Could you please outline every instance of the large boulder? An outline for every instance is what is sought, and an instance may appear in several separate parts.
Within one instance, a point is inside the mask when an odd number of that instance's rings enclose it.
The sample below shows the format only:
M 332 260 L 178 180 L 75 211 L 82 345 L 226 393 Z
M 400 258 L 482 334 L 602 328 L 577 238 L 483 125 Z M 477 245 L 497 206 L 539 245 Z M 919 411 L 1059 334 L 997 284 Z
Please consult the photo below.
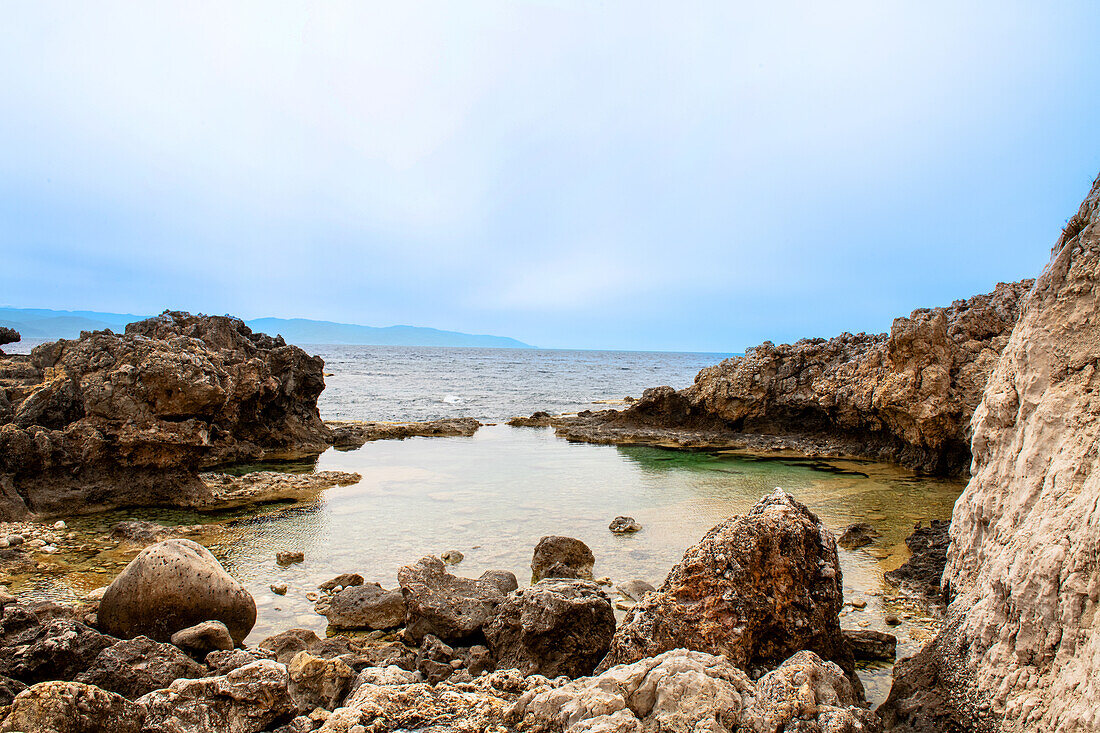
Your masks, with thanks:
M 592 571 L 595 559 L 591 549 L 582 541 L 574 538 L 561 536 L 543 536 L 535 547 L 531 564 L 532 574 L 532 582 L 537 582 L 545 578 L 554 577 L 593 580 Z
M 1091 731 L 1100 729 L 1100 631 L 1098 558 L 1100 554 L 1100 367 L 1100 181 L 1098 177 L 1077 213 L 1067 223 L 1047 265 L 1027 298 L 1022 316 L 989 381 L 973 421 L 973 477 L 954 506 L 943 586 L 950 601 L 941 632 L 921 654 L 895 668 L 895 685 L 882 713 L 900 731 L 918 730 L 930 720 L 946 729 L 978 728 L 1037 731 Z
M 17 695 L 12 704 L 11 710 L 0 726 L 2 733 L 102 733 L 107 730 L 113 733 L 141 733 L 145 716 L 144 708 L 115 693 L 103 690 L 91 685 L 68 681 L 47 681 L 35 685 Z
M 318 603 L 318 611 L 323 613 L 327 618 L 330 626 L 337 629 L 361 629 L 382 630 L 400 627 L 405 621 L 405 602 L 401 589 L 386 590 L 376 583 L 367 584 L 347 586 L 333 596 L 323 608 Z
M 515 668 L 527 674 L 537 673 L 552 678 L 561 675 L 576 677 L 590 674 L 607 652 L 615 631 L 616 621 L 610 599 L 598 585 L 588 581 L 557 579 L 545 579 L 532 586 L 514 591 L 499 606 L 496 614 L 485 626 L 484 633 L 498 669 Z
M 39 616 L 19 606 L 6 608 L 0 626 L 0 674 L 29 684 L 49 680 L 70 680 L 91 666 L 103 650 L 117 643 L 118 639 L 103 634 L 77 621 L 67 618 L 55 618 L 42 622 Z
M 639 602 L 616 633 L 609 652 L 599 669 L 652 657 L 676 647 L 723 655 L 738 667 L 753 674 L 771 669 L 799 650 L 807 649 L 839 664 L 849 675 L 854 673 L 853 657 L 841 634 L 838 617 L 843 604 L 842 579 L 835 539 L 811 511 L 780 489 L 759 501 L 748 513 L 730 518 L 710 530 L 701 542 L 687 550 L 681 562 L 671 570 L 663 584 Z
M 99 605 L 98 624 L 107 633 L 126 638 L 143 635 L 158 641 L 169 641 L 175 632 L 208 620 L 224 622 L 236 644 L 241 644 L 256 621 L 256 605 L 248 591 L 227 573 L 207 549 L 188 539 L 172 539 L 149 546 L 136 556 L 108 587 Z
M 154 690 L 169 686 L 175 679 L 188 678 L 200 678 L 207 674 L 206 668 L 172 645 L 154 641 L 143 635 L 133 639 L 122 641 L 101 651 L 89 668 L 76 677 L 76 681 L 101 688 L 131 698 L 136 698 Z
M 429 633 L 446 641 L 462 641 L 478 635 L 487 621 L 492 617 L 508 592 L 515 587 L 515 577 L 509 573 L 488 572 L 478 579 L 463 578 L 448 573 L 441 559 L 429 556 L 412 565 L 399 569 L 398 579 L 406 605 L 406 636 L 418 643 Z
M 147 709 L 146 730 L 157 733 L 257 733 L 265 730 L 275 721 L 293 716 L 297 709 L 288 691 L 288 674 L 285 666 L 270 660 L 261 660 L 229 672 L 225 675 L 193 680 L 178 679 L 167 688 L 154 691 L 136 701 Z
M 207 502 L 211 492 L 197 476 L 202 465 L 268 457 L 288 457 L 319 453 L 328 445 L 331 435 L 320 419 L 316 401 L 324 387 L 323 361 L 278 338 L 254 333 L 238 318 L 167 312 L 158 317 L 129 325 L 124 336 L 104 330 L 37 346 L 29 356 L 6 356 L 0 364 L 0 392 L 16 399 L 6 410 L 0 410 L 0 485 L 11 486 L 0 498 L 0 519 L 24 516 L 29 512 L 71 514 L 121 506 L 157 504 L 188 505 Z

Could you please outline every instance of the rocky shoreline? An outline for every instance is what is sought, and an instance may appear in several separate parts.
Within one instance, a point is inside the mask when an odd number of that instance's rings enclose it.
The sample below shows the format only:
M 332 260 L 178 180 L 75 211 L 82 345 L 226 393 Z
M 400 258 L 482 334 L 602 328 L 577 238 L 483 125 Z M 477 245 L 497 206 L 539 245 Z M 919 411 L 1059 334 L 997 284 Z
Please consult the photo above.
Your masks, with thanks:
M 257 616 L 251 597 L 202 546 L 185 539 L 160 539 L 156 528 L 135 523 L 119 531 L 130 538 L 155 539 L 103 590 L 75 607 L 0 595 L 0 731 L 136 731 L 276 733 L 425 730 L 442 731 L 777 731 L 797 729 L 879 731 L 878 717 L 865 703 L 852 658 L 890 649 L 890 640 L 841 630 L 842 580 L 833 536 L 808 509 L 780 490 L 743 515 L 727 520 L 688 552 L 659 589 L 639 587 L 640 601 L 618 626 L 606 587 L 592 578 L 592 553 L 582 542 L 564 537 L 544 537 L 532 555 L 533 584 L 522 587 L 509 571 L 489 571 L 476 580 L 453 575 L 439 558 L 427 557 L 402 569 L 391 591 L 349 573 L 323 584 L 317 606 L 342 634 L 323 639 L 304 629 L 289 629 L 246 649 L 241 642 Z M 700 606 L 691 597 L 710 597 L 719 602 Z

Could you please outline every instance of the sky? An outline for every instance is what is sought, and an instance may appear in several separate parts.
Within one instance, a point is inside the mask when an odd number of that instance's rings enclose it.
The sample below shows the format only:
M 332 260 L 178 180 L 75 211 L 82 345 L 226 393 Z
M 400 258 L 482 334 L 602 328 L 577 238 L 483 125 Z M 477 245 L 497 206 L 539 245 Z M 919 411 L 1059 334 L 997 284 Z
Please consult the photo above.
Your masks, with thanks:
M 167 308 L 253 317 L 302 317 L 381 326 L 404 324 L 509 336 L 543 347 L 738 352 L 755 343 L 888 329 L 894 317 L 991 290 L 995 283 L 1036 276 L 1100 168 L 1100 14 L 1091 2 L 674 2 L 608 1 L 546 2 L 51 2 L 5 3 L 0 33 L 0 305 L 147 313 Z

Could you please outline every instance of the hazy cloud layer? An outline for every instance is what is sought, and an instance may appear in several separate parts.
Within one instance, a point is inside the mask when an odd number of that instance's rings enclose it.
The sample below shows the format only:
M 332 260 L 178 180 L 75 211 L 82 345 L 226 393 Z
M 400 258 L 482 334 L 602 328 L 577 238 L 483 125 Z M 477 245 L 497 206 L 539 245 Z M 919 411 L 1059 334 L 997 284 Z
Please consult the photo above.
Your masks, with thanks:
M 760 341 L 888 328 L 891 317 L 990 289 L 996 281 L 1033 276 L 1100 166 L 1100 51 L 1096 10 L 1090 3 L 679 3 L 519 1 L 430 3 L 9 3 L 0 30 L 0 224 L 0 301 L 8 305 L 146 312 L 170 307 L 253 316 L 299 316 L 377 325 L 408 324 L 507 335 L 544 346 L 735 350 Z

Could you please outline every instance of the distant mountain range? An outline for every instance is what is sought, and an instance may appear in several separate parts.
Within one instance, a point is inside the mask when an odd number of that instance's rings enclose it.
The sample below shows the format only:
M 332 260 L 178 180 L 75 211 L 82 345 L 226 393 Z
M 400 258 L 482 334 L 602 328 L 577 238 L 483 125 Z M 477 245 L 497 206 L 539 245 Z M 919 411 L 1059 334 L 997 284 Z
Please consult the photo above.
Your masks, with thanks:
M 491 348 L 534 348 L 529 345 L 509 337 L 469 334 L 424 327 L 402 326 L 377 327 L 304 319 L 259 318 L 245 321 L 253 330 L 274 335 L 281 334 L 289 343 L 304 344 L 341 344 L 474 347 Z M 149 316 L 88 311 L 59 311 L 47 309 L 6 308 L 0 308 L 0 326 L 14 328 L 25 338 L 77 338 L 81 331 L 111 329 L 120 333 L 128 323 L 143 319 Z

